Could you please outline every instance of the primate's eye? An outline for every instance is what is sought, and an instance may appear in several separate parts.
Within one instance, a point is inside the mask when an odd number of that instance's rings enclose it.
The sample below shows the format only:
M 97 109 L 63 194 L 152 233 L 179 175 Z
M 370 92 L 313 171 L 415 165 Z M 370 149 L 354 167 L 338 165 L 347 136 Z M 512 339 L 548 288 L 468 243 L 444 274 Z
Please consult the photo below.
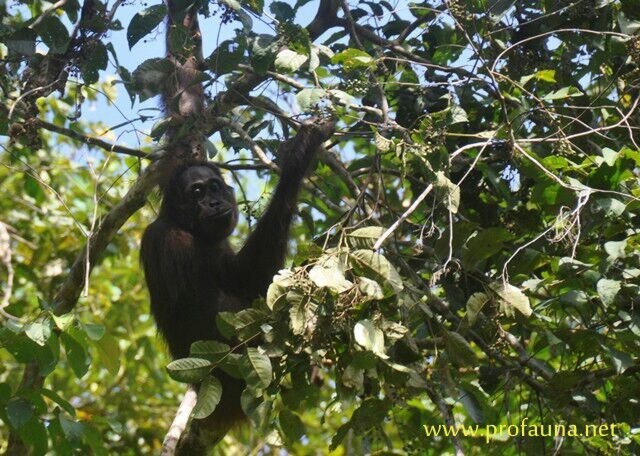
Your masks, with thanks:
M 220 182 L 216 181 L 212 181 L 211 186 L 212 190 L 214 191 L 218 191 L 220 190 L 222 186 L 221 186 Z
M 197 198 L 201 197 L 203 195 L 204 191 L 203 187 L 199 185 L 198 185 L 194 187 L 192 191 L 193 196 Z

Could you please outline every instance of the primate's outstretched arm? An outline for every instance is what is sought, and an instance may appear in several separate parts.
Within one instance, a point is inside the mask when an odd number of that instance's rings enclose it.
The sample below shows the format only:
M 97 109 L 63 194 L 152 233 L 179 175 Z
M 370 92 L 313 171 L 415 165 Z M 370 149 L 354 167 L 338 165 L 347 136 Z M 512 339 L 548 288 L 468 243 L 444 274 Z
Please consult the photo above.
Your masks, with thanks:
M 333 131 L 334 126 L 333 122 L 323 122 L 318 124 L 306 123 L 300 128 L 296 136 L 280 146 L 281 172 L 280 179 L 267 209 L 241 249 L 233 260 L 233 275 L 245 278 L 244 289 L 247 295 L 252 298 L 264 294 L 275 273 L 283 266 L 290 225 L 296 210 L 297 197 L 304 177 L 318 149 Z

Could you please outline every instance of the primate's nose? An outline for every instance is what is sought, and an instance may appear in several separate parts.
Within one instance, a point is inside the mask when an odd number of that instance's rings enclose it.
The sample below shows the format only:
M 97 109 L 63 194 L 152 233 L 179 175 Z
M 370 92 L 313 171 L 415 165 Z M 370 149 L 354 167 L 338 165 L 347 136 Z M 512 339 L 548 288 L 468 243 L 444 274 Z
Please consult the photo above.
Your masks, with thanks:
M 210 207 L 213 208 L 214 208 L 220 205 L 219 201 L 212 200 L 214 201 L 210 201 L 209 204 Z

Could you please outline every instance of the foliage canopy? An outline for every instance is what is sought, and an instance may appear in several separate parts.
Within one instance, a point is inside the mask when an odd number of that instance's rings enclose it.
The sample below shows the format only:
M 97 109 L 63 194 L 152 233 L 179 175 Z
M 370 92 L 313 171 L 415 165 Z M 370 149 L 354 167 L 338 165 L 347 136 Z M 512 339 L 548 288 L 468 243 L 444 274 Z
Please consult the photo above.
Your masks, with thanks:
M 421 2 L 220 0 L 195 2 L 201 18 L 228 33 L 203 60 L 198 77 L 207 91 L 207 115 L 184 129 L 200 128 L 208 139 L 208 150 L 235 181 L 245 222 L 237 234 L 241 239 L 260 212 L 267 196 L 249 196 L 273 188 L 279 141 L 296 133 L 296 121 L 310 115 L 335 115 L 339 127 L 305 186 L 289 267 L 276 276 L 265 299 L 238 314 L 221 313 L 216 323 L 227 339 L 193 344 L 191 358 L 169 362 L 151 321 L 137 254 L 140 234 L 159 206 L 151 160 L 162 153 L 162 138 L 171 122 L 140 104 L 164 91 L 175 67 L 158 55 L 127 68 L 110 37 L 124 33 L 131 49 L 159 37 L 168 10 L 163 3 L 135 4 L 135 14 L 120 18 L 121 1 L 0 2 L 0 133 L 3 137 L 0 173 L 0 252 L 4 298 L 0 304 L 0 449 L 58 453 L 137 454 L 159 448 L 186 383 L 206 379 L 193 415 L 207 417 L 224 393 L 209 372 L 216 366 L 248 382 L 242 402 L 254 425 L 228 436 L 217 451 L 228 454 L 283 446 L 293 454 L 385 454 L 442 454 L 448 450 L 471 454 L 544 454 L 542 450 L 633 454 L 640 443 L 640 300 L 640 145 L 640 0 L 428 0 Z M 519 423 L 525 418 L 531 424 L 619 424 L 617 435 L 562 439 L 509 437 L 426 437 L 423 424 L 497 425 Z M 130 103 L 124 124 L 89 121 L 83 113 L 91 106 L 112 104 L 118 95 Z M 187 29 L 173 25 L 167 46 L 185 56 L 197 47 Z M 143 140 L 134 147 L 124 146 L 119 134 L 133 128 Z M 204 42 L 216 41 L 217 29 L 202 27 Z

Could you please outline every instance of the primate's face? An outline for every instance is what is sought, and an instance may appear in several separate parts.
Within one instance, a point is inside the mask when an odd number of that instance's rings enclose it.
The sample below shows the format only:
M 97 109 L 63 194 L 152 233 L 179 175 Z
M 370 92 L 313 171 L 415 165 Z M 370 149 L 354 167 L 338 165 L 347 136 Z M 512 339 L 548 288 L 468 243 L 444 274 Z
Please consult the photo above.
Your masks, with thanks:
M 232 187 L 226 184 L 220 176 L 210 168 L 206 166 L 193 166 L 185 170 L 180 177 L 179 182 L 183 203 L 188 207 L 184 207 L 190 216 L 195 235 L 217 240 L 225 238 L 231 234 L 236 225 L 238 217 L 237 207 Z

